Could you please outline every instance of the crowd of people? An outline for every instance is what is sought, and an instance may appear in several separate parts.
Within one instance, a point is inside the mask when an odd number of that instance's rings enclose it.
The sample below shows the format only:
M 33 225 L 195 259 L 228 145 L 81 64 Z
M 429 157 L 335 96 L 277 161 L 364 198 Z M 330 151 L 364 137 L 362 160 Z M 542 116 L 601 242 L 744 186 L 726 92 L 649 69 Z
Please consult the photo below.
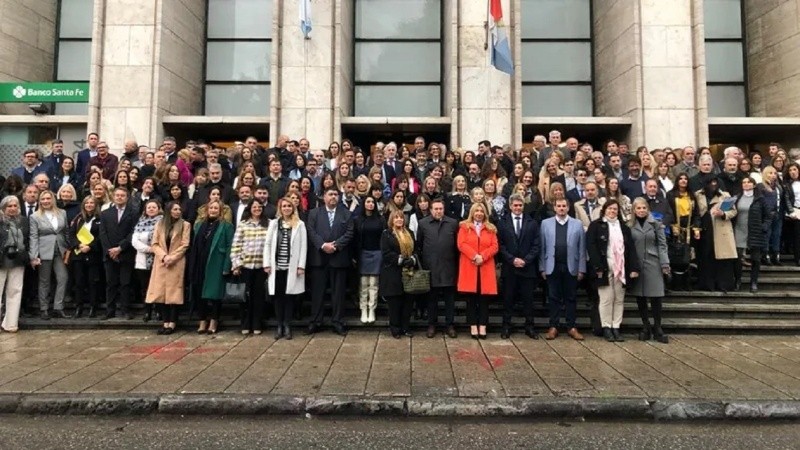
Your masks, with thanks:
M 741 289 L 743 267 L 750 267 L 750 292 L 757 292 L 761 264 L 782 264 L 781 251 L 788 248 L 800 265 L 800 168 L 778 144 L 747 154 L 737 147 L 726 147 L 722 160 L 715 161 L 709 148 L 636 148 L 610 139 L 599 148 L 553 131 L 520 150 L 480 141 L 476 151 L 453 150 L 418 136 L 410 146 L 379 142 L 363 149 L 346 140 L 331 143 L 326 150 L 312 149 L 308 140 L 280 136 L 272 148 L 263 148 L 253 136 L 224 149 L 202 141 L 190 141 L 180 148 L 171 136 L 155 149 L 128 140 L 117 157 L 95 132 L 88 135 L 87 148 L 69 157 L 58 139 L 45 157 L 36 149 L 25 150 L 21 164 L 4 179 L 0 199 L 0 288 L 4 293 L 3 331 L 17 332 L 20 313 L 38 314 L 40 318 L 133 318 L 131 304 L 144 302 L 144 321 L 160 321 L 159 334 L 173 334 L 183 310 L 199 318 L 198 333 L 217 334 L 228 284 L 243 284 L 245 293 L 239 316 L 241 333 L 260 335 L 270 311 L 276 322 L 275 338 L 292 339 L 292 324 L 309 304 L 307 334 L 320 331 L 328 309 L 334 333 L 346 335 L 345 310 L 348 291 L 359 304 L 362 324 L 375 323 L 378 301 L 386 300 L 392 337 L 411 336 L 411 317 L 427 321 L 426 337 L 435 337 L 442 314 L 445 335 L 456 338 L 455 297 L 466 299 L 466 325 L 472 338 L 486 339 L 490 302 L 504 305 L 500 337 L 509 338 L 517 305 L 521 303 L 525 335 L 536 339 L 534 298 L 539 291 L 549 307 L 545 337 L 554 340 L 562 330 L 575 340 L 584 339 L 576 325 L 578 288 L 588 293 L 592 333 L 619 342 L 625 295 L 635 296 L 642 323 L 639 339 L 669 342 L 661 326 L 665 291 L 692 289 L 691 271 L 698 273 L 695 289 L 727 292 Z M 404 278 L 418 269 L 430 271 L 429 292 L 409 294 Z

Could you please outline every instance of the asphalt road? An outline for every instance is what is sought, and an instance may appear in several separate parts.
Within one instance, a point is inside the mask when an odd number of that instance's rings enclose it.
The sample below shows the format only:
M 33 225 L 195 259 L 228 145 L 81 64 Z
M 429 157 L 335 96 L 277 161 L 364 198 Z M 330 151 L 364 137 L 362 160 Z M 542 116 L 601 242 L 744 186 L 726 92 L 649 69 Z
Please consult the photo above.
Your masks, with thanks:
M 364 449 L 411 448 L 504 449 L 520 448 L 573 449 L 688 449 L 707 448 L 746 449 L 768 448 L 772 450 L 800 448 L 800 427 L 795 423 L 752 424 L 740 422 L 722 422 L 699 424 L 675 424 L 604 422 L 533 422 L 521 420 L 463 419 L 338 418 L 236 417 L 194 417 L 150 416 L 141 418 L 29 416 L 0 416 L 0 449 L 28 448 L 32 449 L 143 448 L 191 449 L 234 448 L 326 449 L 331 448 Z

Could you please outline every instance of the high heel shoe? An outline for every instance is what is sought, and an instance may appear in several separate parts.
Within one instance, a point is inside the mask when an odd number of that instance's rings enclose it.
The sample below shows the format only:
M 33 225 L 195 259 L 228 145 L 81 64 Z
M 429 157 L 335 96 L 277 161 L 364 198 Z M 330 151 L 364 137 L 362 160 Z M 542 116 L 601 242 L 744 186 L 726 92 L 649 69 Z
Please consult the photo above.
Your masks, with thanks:
M 288 325 L 284 325 L 283 328 L 284 334 L 284 338 L 287 340 L 292 340 L 293 337 L 291 327 Z
M 207 322 L 205 321 L 200 321 L 199 326 L 197 332 L 197 334 L 206 334 L 208 330 L 207 327 Z
M 218 321 L 212 319 L 209 324 L 207 333 L 213 335 L 217 334 L 218 322 Z

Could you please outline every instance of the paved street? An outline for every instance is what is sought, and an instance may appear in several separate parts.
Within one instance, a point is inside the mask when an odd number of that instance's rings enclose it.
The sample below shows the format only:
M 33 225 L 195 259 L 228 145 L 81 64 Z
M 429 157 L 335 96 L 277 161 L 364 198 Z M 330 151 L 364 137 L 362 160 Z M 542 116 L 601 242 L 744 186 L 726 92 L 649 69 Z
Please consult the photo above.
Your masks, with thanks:
M 145 418 L 55 417 L 1 416 L 0 433 L 5 448 L 48 448 L 71 449 L 102 448 L 164 448 L 177 449 L 220 448 L 243 448 L 318 449 L 336 448 L 359 449 L 414 448 L 461 449 L 468 448 L 585 449 L 612 448 L 616 450 L 652 448 L 687 449 L 710 448 L 743 449 L 795 449 L 800 438 L 800 428 L 793 423 L 756 425 L 741 422 L 701 424 L 691 423 L 668 424 L 627 422 L 581 422 L 571 421 L 535 422 L 519 420 L 469 419 L 396 419 L 384 418 L 332 419 L 217 417 L 149 417 Z
M 612 344 L 591 336 L 581 343 L 564 337 L 553 341 L 531 340 L 520 334 L 506 342 L 493 335 L 486 341 L 474 341 L 463 335 L 459 339 L 435 338 L 392 339 L 386 332 L 353 331 L 345 339 L 327 332 L 312 337 L 297 335 L 293 341 L 274 341 L 270 336 L 244 337 L 231 331 L 212 337 L 186 333 L 158 337 L 154 332 L 131 330 L 103 330 L 81 331 L 55 330 L 0 334 L 0 393 L 245 393 L 295 395 L 329 395 L 423 397 L 551 397 L 788 400 L 800 400 L 800 339 L 796 336 L 743 336 L 675 335 L 669 345 L 635 341 Z

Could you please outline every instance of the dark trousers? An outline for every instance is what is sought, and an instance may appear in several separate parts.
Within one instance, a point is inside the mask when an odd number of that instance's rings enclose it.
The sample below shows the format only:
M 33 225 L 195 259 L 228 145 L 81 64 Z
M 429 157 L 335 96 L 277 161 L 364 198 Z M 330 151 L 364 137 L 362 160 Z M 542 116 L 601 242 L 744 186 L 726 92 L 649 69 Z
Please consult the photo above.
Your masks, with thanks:
M 143 302 L 145 301 L 152 271 L 143 269 L 135 269 L 136 279 L 138 282 L 139 294 Z
M 262 325 L 265 299 L 266 301 L 265 288 L 266 274 L 261 268 L 253 269 L 241 268 L 240 280 L 245 283 L 247 292 L 246 301 L 242 306 L 242 312 L 241 329 L 249 331 L 262 330 Z
M 342 268 L 320 267 L 314 267 L 312 270 L 311 298 L 312 296 L 312 312 L 310 323 L 318 325 L 322 323 L 324 315 L 324 299 L 326 287 L 330 286 L 331 296 L 332 322 L 336 324 L 342 324 L 342 310 L 345 293 L 347 276 L 347 269 Z
M 548 298 L 550 318 L 550 327 L 558 327 L 560 322 L 562 311 L 563 309 L 565 315 L 567 328 L 574 328 L 576 320 L 576 305 L 577 277 L 570 274 L 566 264 L 556 264 L 552 274 L 547 276 L 548 290 Z
M 431 325 L 436 325 L 438 320 L 438 305 L 440 300 L 444 302 L 445 314 L 445 325 L 450 326 L 454 325 L 455 306 L 455 287 L 432 287 L 427 298 L 428 324 Z
M 30 264 L 26 264 L 24 272 L 23 283 L 22 306 L 30 312 L 39 311 L 38 288 L 38 273 L 37 269 L 31 267 Z
M 291 322 L 293 318 L 294 304 L 296 300 L 296 295 L 290 295 L 286 294 L 287 281 L 288 275 L 288 270 L 277 270 L 275 274 L 275 294 L 273 297 L 274 308 L 277 322 L 279 326 L 284 325 L 288 326 Z
M 116 262 L 108 259 L 104 263 L 106 278 L 106 308 L 108 313 L 114 313 L 118 307 L 123 312 L 127 312 L 130 304 L 131 292 L 131 285 L 134 269 L 134 262 Z
M 523 312 L 526 327 L 534 325 L 534 291 L 536 287 L 536 279 L 524 277 L 511 273 L 503 279 L 503 297 L 504 301 L 503 322 L 503 327 L 510 327 L 515 305 L 517 299 L 521 300 L 523 308 Z
M 158 312 L 161 314 L 164 323 L 177 323 L 179 313 L 179 309 L 181 305 L 174 305 L 156 304 Z
M 661 326 L 662 318 L 662 310 L 663 298 L 651 298 L 650 303 L 651 307 L 649 312 L 648 310 L 648 302 L 646 297 L 637 297 L 637 305 L 643 325 L 649 326 L 650 324 L 649 320 L 650 314 L 649 315 L 650 310 L 654 319 L 654 326 L 659 327 Z
M 757 284 L 759 279 L 761 263 L 762 249 L 752 248 L 750 250 L 751 263 L 750 278 L 752 284 Z M 742 260 L 744 257 L 744 248 L 737 248 L 737 253 L 739 257 L 735 263 L 735 270 L 734 274 L 736 283 L 740 283 L 742 278 L 743 271 Z
M 599 295 L 597 287 L 593 281 L 592 282 L 587 275 L 579 284 L 585 291 L 587 295 L 587 302 L 589 307 L 590 323 L 594 333 L 599 335 L 602 331 L 602 325 L 599 312 Z
M 488 325 L 488 305 L 490 296 L 477 294 L 467 294 L 466 299 L 466 304 L 467 308 L 466 315 L 467 325 L 472 326 L 484 326 Z
M 408 331 L 410 326 L 410 319 L 413 301 L 410 297 L 404 294 L 403 295 L 391 296 L 387 296 L 385 297 L 388 303 L 389 317 L 389 325 L 391 333 L 403 333 Z
M 97 263 L 91 263 L 87 261 L 73 260 L 71 264 L 74 292 L 73 296 L 77 307 L 82 307 L 87 298 L 91 308 L 97 307 L 99 303 L 100 275 L 101 266 Z
M 794 259 L 796 263 L 800 263 L 800 220 L 795 220 L 791 219 L 788 223 L 790 224 L 790 233 L 787 240 L 793 251 Z
M 196 308 L 198 312 L 199 321 L 200 320 L 204 321 L 209 320 L 214 320 L 219 322 L 221 313 L 222 304 L 222 300 L 209 300 L 200 298 L 196 303 Z

